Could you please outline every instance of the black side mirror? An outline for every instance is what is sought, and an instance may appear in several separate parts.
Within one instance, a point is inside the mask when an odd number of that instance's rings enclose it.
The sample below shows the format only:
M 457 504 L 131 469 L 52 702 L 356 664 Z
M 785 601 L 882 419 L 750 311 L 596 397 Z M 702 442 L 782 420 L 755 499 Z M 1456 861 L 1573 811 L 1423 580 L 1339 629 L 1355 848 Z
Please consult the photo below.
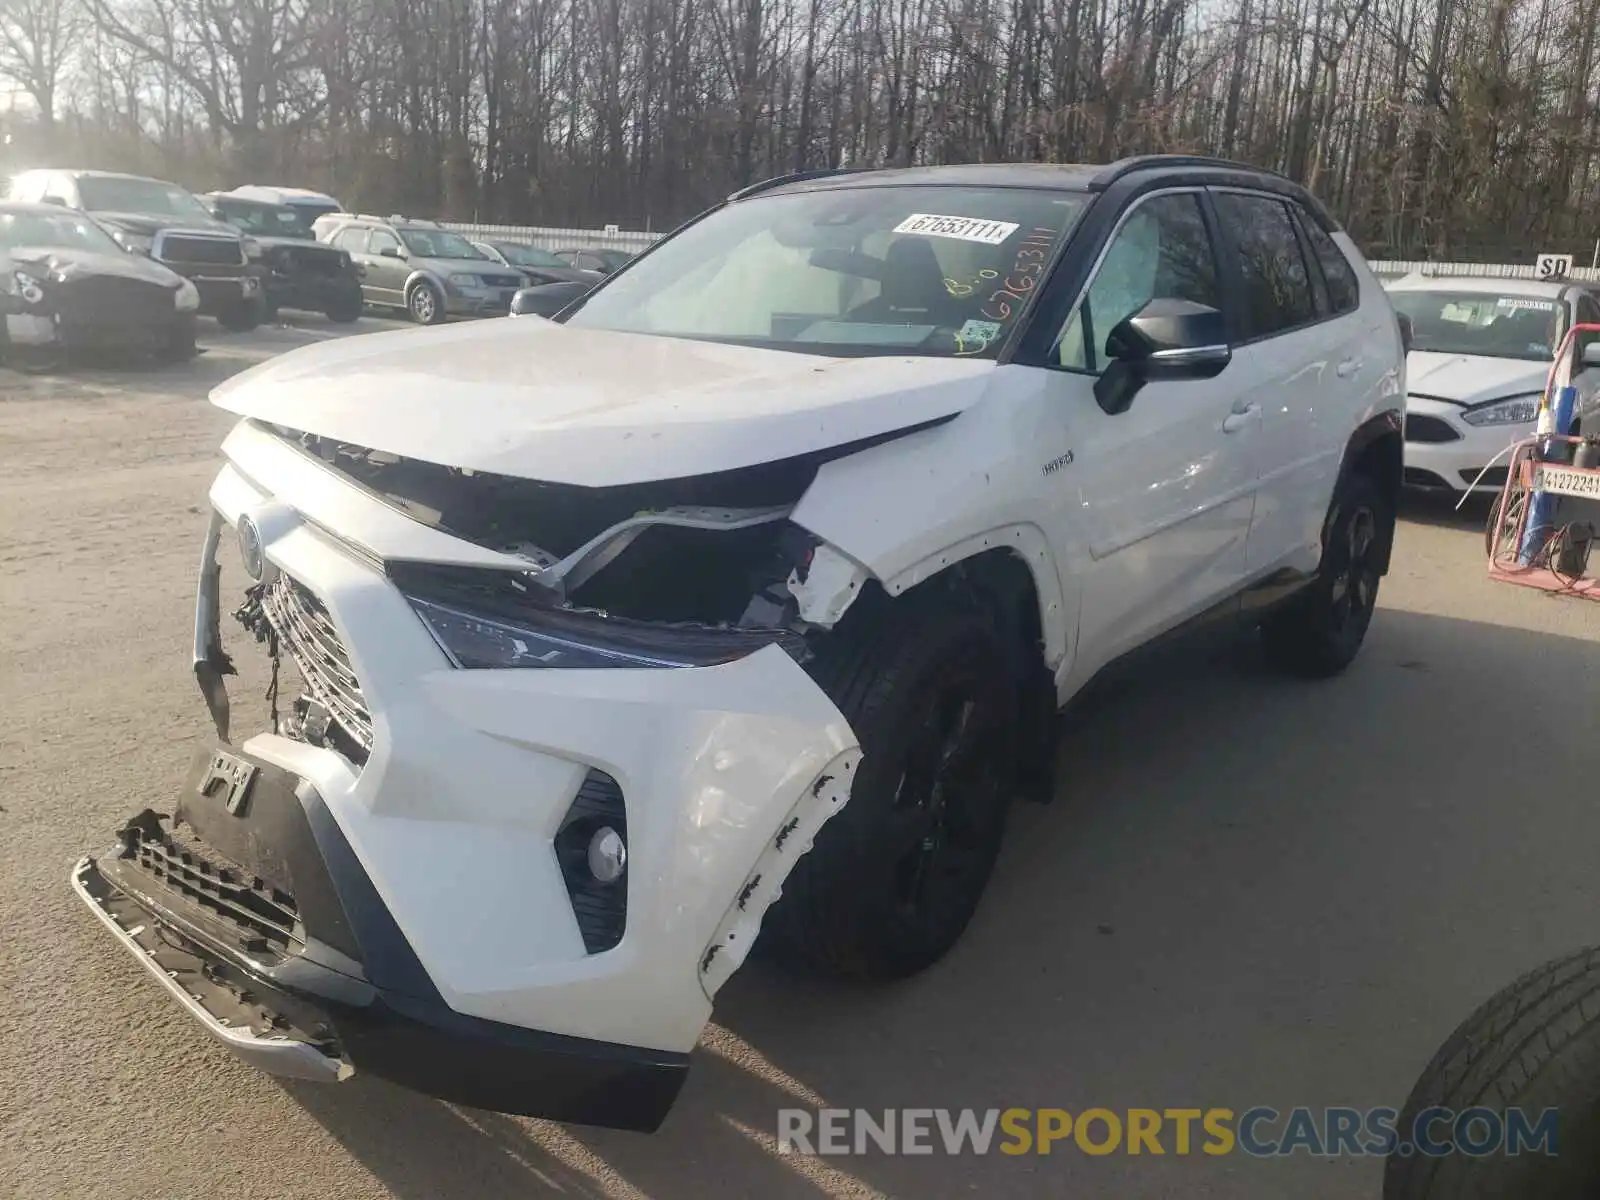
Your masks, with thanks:
M 1105 412 L 1115 414 L 1125 412 L 1144 383 L 1160 379 L 1213 378 L 1232 360 L 1224 314 L 1214 308 L 1186 300 L 1153 299 L 1142 308 L 1113 327 L 1107 337 L 1106 348 L 1110 361 L 1095 385 L 1095 398 Z
M 1408 354 L 1412 351 L 1414 343 L 1414 327 L 1411 317 L 1404 313 L 1396 313 L 1403 350 Z

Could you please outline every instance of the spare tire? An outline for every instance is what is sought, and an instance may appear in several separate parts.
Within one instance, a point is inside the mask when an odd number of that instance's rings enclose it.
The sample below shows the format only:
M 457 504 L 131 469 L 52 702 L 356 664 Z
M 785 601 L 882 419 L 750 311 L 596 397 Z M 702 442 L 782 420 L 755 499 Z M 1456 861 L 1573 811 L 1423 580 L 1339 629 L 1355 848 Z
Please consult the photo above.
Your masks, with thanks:
M 1600 1194 L 1600 950 L 1599 946 L 1565 956 L 1529 972 L 1489 999 L 1461 1024 L 1435 1055 L 1411 1092 L 1396 1126 L 1401 1141 L 1386 1163 L 1383 1200 L 1591 1200 Z M 1533 1137 L 1515 1153 L 1507 1142 L 1480 1157 L 1457 1150 L 1437 1158 L 1419 1154 L 1406 1139 L 1430 1108 L 1461 1114 L 1477 1107 L 1498 1115 L 1509 1140 L 1512 1110 L 1520 1127 L 1542 1134 L 1549 1110 L 1555 1110 L 1552 1140 L 1546 1149 Z M 1445 1125 L 1441 1117 L 1434 1140 L 1443 1142 Z

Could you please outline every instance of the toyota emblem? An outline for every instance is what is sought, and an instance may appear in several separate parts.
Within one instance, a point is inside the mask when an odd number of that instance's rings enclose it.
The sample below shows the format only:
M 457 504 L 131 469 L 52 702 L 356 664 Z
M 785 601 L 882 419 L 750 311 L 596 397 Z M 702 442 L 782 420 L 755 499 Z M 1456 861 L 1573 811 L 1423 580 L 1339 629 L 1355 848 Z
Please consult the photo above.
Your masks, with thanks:
M 255 581 L 262 581 L 265 571 L 265 557 L 260 531 L 252 519 L 246 515 L 241 515 L 237 527 L 238 540 L 244 567 L 248 575 Z

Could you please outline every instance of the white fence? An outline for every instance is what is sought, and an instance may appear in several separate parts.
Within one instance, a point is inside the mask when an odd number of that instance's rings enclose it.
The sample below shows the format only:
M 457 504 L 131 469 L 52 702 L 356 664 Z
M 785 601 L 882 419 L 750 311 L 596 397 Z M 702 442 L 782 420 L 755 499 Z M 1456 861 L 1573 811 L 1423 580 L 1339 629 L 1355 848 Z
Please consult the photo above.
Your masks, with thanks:
M 1480 264 L 1416 261 L 1369 260 L 1369 267 L 1382 278 L 1397 277 L 1414 272 L 1420 272 L 1437 276 L 1483 276 L 1512 279 L 1535 279 L 1537 275 L 1534 263 L 1514 264 Z M 1600 270 L 1589 267 L 1574 267 L 1566 277 L 1575 282 L 1600 282 Z
M 545 227 L 478 224 L 474 223 L 440 222 L 444 227 L 478 240 L 501 239 L 522 242 L 549 250 L 592 248 L 617 249 L 635 253 L 646 248 L 662 235 L 655 233 L 625 231 L 587 230 Z
M 551 250 L 574 248 L 607 248 L 638 252 L 648 247 L 663 234 L 653 232 L 590 230 L 548 227 L 441 222 L 446 227 L 478 240 L 501 239 L 518 241 Z M 1517 264 L 1486 264 L 1393 260 L 1369 260 L 1369 267 L 1382 278 L 1396 278 L 1416 271 L 1441 276 L 1487 276 L 1501 278 L 1536 278 L 1536 269 L 1532 262 Z M 1600 282 L 1600 268 L 1574 266 L 1567 278 L 1581 282 Z

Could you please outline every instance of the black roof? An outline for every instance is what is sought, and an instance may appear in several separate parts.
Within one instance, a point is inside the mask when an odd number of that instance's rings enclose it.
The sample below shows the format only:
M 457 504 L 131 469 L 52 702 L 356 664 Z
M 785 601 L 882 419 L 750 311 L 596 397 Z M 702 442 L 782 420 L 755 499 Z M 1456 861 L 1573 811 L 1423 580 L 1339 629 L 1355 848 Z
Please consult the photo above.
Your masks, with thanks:
M 1204 156 L 1159 154 L 1128 157 L 1109 164 L 993 163 L 896 168 L 843 168 L 795 173 L 756 183 L 730 195 L 730 202 L 765 193 L 792 193 L 847 188 L 902 186 L 968 186 L 998 188 L 1047 188 L 1099 192 L 1125 181 L 1176 179 L 1210 184 L 1245 183 L 1304 201 L 1331 230 L 1338 227 L 1321 203 L 1302 185 L 1274 171 L 1231 160 Z

